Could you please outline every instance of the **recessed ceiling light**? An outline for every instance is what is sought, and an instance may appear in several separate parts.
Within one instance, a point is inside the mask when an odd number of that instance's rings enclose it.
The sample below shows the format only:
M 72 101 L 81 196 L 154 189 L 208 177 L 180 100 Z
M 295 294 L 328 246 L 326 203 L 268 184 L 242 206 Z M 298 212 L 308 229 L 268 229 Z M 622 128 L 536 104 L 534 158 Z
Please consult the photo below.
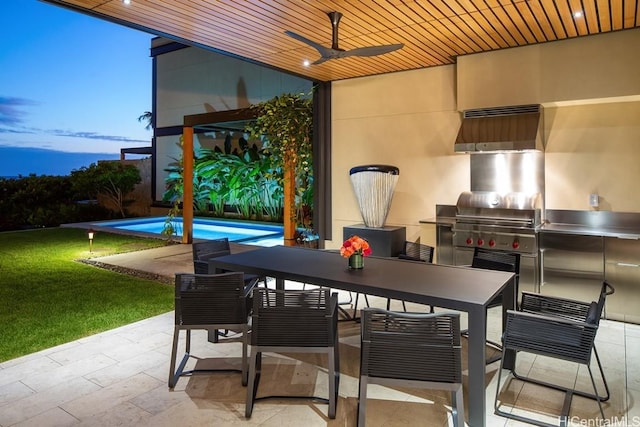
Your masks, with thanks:
M 574 18 L 581 18 L 583 15 L 582 11 L 578 11 L 573 14 Z
M 131 2 L 131 0 L 122 0 L 125 5 L 129 5 Z
M 304 60 L 303 62 L 303 66 L 306 67 L 310 66 L 310 61 L 308 60 Z

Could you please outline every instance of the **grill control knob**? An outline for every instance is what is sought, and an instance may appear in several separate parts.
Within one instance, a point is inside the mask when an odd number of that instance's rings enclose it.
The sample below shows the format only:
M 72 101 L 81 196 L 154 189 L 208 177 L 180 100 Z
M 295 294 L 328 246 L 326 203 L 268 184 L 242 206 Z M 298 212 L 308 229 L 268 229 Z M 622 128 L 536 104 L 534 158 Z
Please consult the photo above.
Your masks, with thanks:
M 473 244 L 473 239 L 471 238 L 467 238 L 466 240 L 466 244 L 469 245 Z
M 482 239 L 478 239 L 477 244 L 480 246 L 484 245 L 484 240 Z
M 490 247 L 494 247 L 496 244 L 496 243 L 492 238 L 488 243 Z
M 519 247 L 520 246 L 518 241 L 514 241 L 512 244 L 513 249 L 518 249 Z

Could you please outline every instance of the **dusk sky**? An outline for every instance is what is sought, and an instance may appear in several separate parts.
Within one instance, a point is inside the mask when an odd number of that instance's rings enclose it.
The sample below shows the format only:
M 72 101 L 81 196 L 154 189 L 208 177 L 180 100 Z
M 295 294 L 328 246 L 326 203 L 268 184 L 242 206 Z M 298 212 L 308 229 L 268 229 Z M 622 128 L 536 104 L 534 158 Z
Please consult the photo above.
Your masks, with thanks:
M 98 160 L 119 158 L 120 148 L 150 146 L 152 134 L 137 118 L 146 111 L 151 111 L 151 83 L 152 61 L 149 55 L 152 35 L 35 0 L 1 1 L 0 4 L 0 122 L 0 176 L 8 176 L 36 174 L 67 175 L 71 170 L 94 163 Z

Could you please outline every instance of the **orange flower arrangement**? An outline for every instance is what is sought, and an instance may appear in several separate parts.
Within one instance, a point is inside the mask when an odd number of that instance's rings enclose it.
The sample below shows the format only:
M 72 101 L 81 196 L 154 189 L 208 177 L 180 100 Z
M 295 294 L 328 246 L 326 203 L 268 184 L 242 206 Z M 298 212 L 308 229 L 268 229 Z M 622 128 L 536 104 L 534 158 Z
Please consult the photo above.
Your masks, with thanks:
M 354 254 L 360 254 L 364 256 L 369 256 L 372 252 L 368 242 L 364 239 L 356 235 L 355 235 L 344 241 L 344 242 L 340 249 L 340 253 L 343 257 L 348 258 Z

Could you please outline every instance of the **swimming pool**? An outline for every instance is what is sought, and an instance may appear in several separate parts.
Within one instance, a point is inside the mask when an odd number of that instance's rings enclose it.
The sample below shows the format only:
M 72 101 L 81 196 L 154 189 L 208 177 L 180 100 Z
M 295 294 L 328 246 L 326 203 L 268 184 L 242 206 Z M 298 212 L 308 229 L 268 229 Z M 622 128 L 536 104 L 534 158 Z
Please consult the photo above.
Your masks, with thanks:
M 206 218 L 193 218 L 193 238 L 212 240 L 227 237 L 230 241 L 262 246 L 275 246 L 283 243 L 283 229 L 282 225 Z M 95 222 L 91 224 L 94 228 L 103 227 L 118 230 L 125 230 L 144 235 L 152 234 L 156 237 L 161 236 L 165 225 L 166 217 L 148 217 L 131 219 Z M 182 237 L 182 218 L 177 218 L 172 221 L 178 237 Z

